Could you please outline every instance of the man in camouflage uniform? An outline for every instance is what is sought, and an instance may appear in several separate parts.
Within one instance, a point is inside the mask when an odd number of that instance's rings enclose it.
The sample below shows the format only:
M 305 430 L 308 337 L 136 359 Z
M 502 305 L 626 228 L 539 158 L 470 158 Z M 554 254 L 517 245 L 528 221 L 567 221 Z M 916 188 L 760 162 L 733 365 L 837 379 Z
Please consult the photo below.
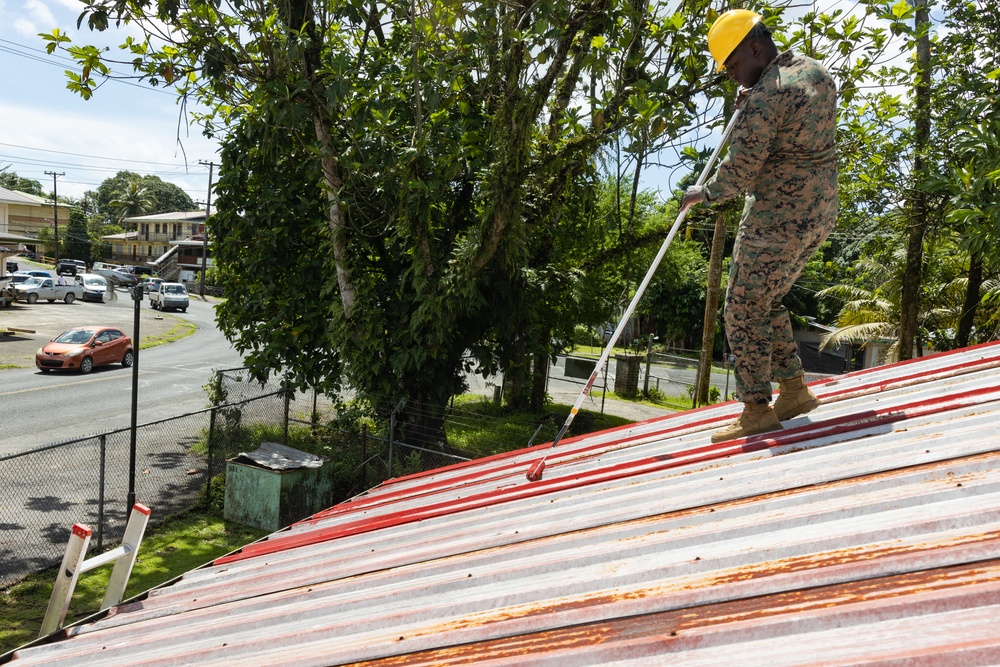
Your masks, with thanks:
M 815 409 L 820 402 L 803 382 L 803 371 L 793 338 L 789 315 L 781 303 L 811 257 L 835 227 L 837 210 L 836 86 L 824 67 L 814 60 L 788 52 L 779 54 L 759 15 L 740 9 L 723 14 L 709 33 L 710 48 L 722 68 L 745 89 L 740 103 L 741 116 L 733 130 L 728 154 L 720 163 L 716 175 L 703 186 L 688 188 L 681 206 L 724 201 L 745 192 L 745 204 L 735 243 L 725 307 L 726 332 L 735 361 L 737 397 L 745 404 L 741 418 L 711 436 L 714 443 L 782 428 L 779 422 Z M 773 409 L 770 405 L 772 379 L 780 383 L 781 391 Z

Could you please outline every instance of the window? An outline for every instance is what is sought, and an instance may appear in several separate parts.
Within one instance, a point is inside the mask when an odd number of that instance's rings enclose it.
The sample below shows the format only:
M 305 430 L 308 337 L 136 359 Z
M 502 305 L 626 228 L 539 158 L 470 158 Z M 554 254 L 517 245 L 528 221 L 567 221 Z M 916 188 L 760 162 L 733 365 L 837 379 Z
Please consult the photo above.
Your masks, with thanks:
M 155 234 L 159 234 L 160 232 L 160 225 L 161 224 L 157 223 L 155 225 Z

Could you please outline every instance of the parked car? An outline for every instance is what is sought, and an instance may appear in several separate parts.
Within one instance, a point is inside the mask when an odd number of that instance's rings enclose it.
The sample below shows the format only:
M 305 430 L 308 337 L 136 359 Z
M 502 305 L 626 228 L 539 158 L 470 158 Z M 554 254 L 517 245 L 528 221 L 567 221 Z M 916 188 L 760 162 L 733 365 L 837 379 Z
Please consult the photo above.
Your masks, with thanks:
M 165 310 L 172 309 L 180 310 L 185 313 L 189 304 L 189 297 L 185 286 L 180 283 L 163 282 L 156 289 L 151 291 L 149 295 L 150 304 L 153 309 Z
M 69 259 L 60 259 L 56 266 L 56 273 L 59 275 L 67 275 L 74 276 L 80 273 L 86 272 L 86 263 L 81 260 Z
M 36 259 L 36 253 L 32 251 L 25 251 L 21 253 L 20 252 L 21 256 L 23 256 L 28 259 L 32 260 Z
M 14 260 L 7 259 L 5 263 L 7 273 L 12 273 L 19 270 L 19 264 Z
M 76 284 L 80 285 L 83 289 L 82 299 L 86 301 L 103 302 L 106 293 L 108 289 L 108 281 L 102 276 L 91 273 L 78 274 L 75 278 Z
M 48 278 L 31 277 L 27 280 L 14 285 L 16 299 L 25 301 L 32 305 L 40 299 L 45 299 L 51 303 L 57 300 L 64 300 L 66 304 L 71 304 L 77 299 L 83 297 L 83 288 L 79 285 L 60 285 L 50 277 Z
M 162 278 L 145 276 L 138 281 L 138 286 L 142 288 L 145 293 L 149 293 L 155 290 L 158 286 L 164 282 Z
M 21 270 L 23 271 L 18 271 L 11 274 L 11 282 L 14 284 L 18 284 L 26 281 L 33 277 L 44 278 L 52 278 L 52 274 L 47 271 L 39 270 Z
M 35 359 L 36 367 L 43 372 L 54 370 L 78 370 L 82 373 L 89 373 L 95 366 L 119 363 L 125 367 L 131 366 L 135 358 L 131 339 L 122 330 L 112 327 L 85 326 L 69 329 L 38 350 Z
M 121 268 L 119 265 L 115 264 L 98 261 L 93 263 L 91 267 L 91 271 L 104 270 L 117 270 Z

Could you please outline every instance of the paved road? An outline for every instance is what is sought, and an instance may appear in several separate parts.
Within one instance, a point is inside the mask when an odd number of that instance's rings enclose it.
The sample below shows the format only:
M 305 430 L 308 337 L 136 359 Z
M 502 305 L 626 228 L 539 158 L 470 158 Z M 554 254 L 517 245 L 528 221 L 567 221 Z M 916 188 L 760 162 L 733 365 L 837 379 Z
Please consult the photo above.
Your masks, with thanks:
M 0 370 L 0 456 L 90 434 L 130 426 L 131 370 L 114 365 L 95 369 L 89 376 L 70 373 L 42 373 L 32 367 Z M 205 408 L 207 400 L 202 387 L 209 379 L 213 370 L 242 366 L 241 357 L 214 326 L 214 304 L 193 297 L 188 312 L 162 316 L 148 307 L 148 300 L 141 303 L 140 331 L 143 335 L 154 330 L 165 331 L 176 323 L 175 317 L 190 321 L 198 327 L 194 334 L 176 342 L 139 351 L 138 424 Z M 16 337 L 0 344 L 0 348 L 28 340 L 32 347 L 39 346 L 64 329 L 81 324 L 105 323 L 120 327 L 132 336 L 134 315 L 133 304 L 127 294 L 119 292 L 117 301 L 101 304 L 88 303 L 24 305 L 0 312 L 0 321 L 9 325 L 35 329 L 38 335 Z

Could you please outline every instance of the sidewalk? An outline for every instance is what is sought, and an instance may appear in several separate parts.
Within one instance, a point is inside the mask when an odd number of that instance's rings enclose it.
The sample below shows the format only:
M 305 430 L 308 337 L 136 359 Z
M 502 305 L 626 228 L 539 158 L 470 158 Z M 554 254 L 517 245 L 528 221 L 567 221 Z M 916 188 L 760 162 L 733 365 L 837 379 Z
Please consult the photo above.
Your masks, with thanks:
M 656 407 L 645 404 L 608 397 L 603 399 L 600 395 L 586 397 L 581 405 L 581 409 L 601 414 L 603 402 L 603 413 L 637 421 L 660 417 L 677 412 L 675 410 L 664 407 Z M 579 392 L 570 392 L 558 391 L 550 394 L 554 403 L 573 405 L 579 396 Z

